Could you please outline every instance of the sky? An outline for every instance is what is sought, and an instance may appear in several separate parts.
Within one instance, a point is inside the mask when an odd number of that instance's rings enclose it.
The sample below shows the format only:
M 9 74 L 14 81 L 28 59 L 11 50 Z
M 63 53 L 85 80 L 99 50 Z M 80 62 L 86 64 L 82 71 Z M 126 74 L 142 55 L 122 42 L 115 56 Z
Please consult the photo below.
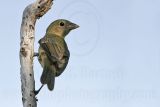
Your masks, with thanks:
M 79 0 L 55 0 L 51 10 L 36 22 L 35 45 L 35 51 L 37 51 L 39 46 L 38 40 L 44 36 L 47 26 L 56 19 L 67 19 L 77 24 L 81 27 L 71 32 L 70 32 L 66 39 L 71 55 L 69 63 L 63 74 L 56 78 L 55 87 L 54 91 L 50 92 L 45 85 L 44 87 L 37 97 L 38 98 L 37 107 L 51 106 L 56 107 L 109 107 L 160 107 L 160 83 L 159 85 L 160 77 L 160 7 L 160 0 Z M 0 11 L 1 15 L 0 20 L 0 32 L 1 36 L 0 49 L 1 50 L 0 57 L 1 61 L 0 62 L 1 67 L 0 74 L 0 106 L 11 107 L 22 107 L 22 102 L 20 74 L 19 49 L 20 47 L 20 28 L 23 10 L 26 6 L 35 0 L 18 0 L 16 1 L 12 0 L 10 1 L 1 1 Z M 42 69 L 36 57 L 34 60 L 34 70 L 36 85 L 36 90 L 41 86 L 40 79 Z

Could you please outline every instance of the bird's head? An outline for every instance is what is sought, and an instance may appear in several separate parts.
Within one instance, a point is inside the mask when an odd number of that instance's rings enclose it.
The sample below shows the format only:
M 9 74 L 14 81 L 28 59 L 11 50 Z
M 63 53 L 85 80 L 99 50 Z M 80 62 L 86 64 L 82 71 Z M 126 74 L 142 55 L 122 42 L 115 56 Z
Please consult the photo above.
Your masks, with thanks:
M 71 22 L 67 20 L 63 19 L 59 19 L 51 23 L 47 29 L 46 33 L 51 34 L 53 34 L 61 37 L 65 37 L 70 31 L 79 27 L 78 25 Z

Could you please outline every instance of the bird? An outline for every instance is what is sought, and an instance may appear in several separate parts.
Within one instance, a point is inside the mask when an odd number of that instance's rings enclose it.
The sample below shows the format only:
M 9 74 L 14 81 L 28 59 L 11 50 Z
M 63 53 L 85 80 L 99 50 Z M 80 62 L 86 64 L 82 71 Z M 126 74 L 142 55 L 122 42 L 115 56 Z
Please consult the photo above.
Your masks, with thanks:
M 64 71 L 68 63 L 70 55 L 70 51 L 69 50 L 66 41 L 65 43 L 65 38 L 69 33 L 70 31 L 75 29 L 79 27 L 80 26 L 70 21 L 63 19 L 58 19 L 50 24 L 47 29 L 46 32 L 45 36 L 41 38 L 38 42 L 40 46 L 39 45 L 38 54 L 38 60 L 41 65 L 43 69 L 43 71 L 40 80 L 42 84 L 42 86 L 38 89 L 40 90 L 35 91 L 35 94 L 38 94 L 42 87 L 43 87 L 46 83 L 48 88 L 51 92 L 54 88 L 55 82 L 55 77 L 57 77 L 61 75 Z

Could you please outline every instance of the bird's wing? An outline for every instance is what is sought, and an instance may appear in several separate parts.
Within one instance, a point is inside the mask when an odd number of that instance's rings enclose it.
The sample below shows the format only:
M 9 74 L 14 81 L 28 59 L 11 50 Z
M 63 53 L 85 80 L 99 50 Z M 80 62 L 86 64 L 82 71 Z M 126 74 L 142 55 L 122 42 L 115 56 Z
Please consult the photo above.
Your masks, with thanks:
M 40 45 L 45 51 L 50 61 L 51 59 L 51 62 L 56 63 L 54 62 L 61 63 L 61 60 L 64 58 L 66 58 L 68 61 L 69 57 L 69 52 L 66 44 L 65 41 L 54 39 L 56 38 L 51 38 L 53 39 L 49 38 L 49 39 L 44 37 L 45 38 L 40 39 L 39 44 L 40 42 Z
M 47 38 L 44 37 L 40 39 L 39 42 L 40 46 L 42 47 L 46 54 L 49 58 L 50 61 L 52 62 L 56 62 L 57 58 L 56 60 L 56 57 L 52 56 L 54 57 L 52 57 L 50 50 L 49 46 L 48 48 L 49 42 L 47 39 Z

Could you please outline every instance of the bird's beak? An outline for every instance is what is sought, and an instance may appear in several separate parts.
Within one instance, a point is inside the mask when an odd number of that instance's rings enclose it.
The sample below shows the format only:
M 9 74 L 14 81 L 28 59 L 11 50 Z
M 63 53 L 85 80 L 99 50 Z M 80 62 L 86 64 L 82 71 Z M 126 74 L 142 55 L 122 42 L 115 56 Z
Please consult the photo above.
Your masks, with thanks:
M 70 23 L 67 27 L 71 30 L 75 29 L 79 27 L 80 26 L 74 23 Z

